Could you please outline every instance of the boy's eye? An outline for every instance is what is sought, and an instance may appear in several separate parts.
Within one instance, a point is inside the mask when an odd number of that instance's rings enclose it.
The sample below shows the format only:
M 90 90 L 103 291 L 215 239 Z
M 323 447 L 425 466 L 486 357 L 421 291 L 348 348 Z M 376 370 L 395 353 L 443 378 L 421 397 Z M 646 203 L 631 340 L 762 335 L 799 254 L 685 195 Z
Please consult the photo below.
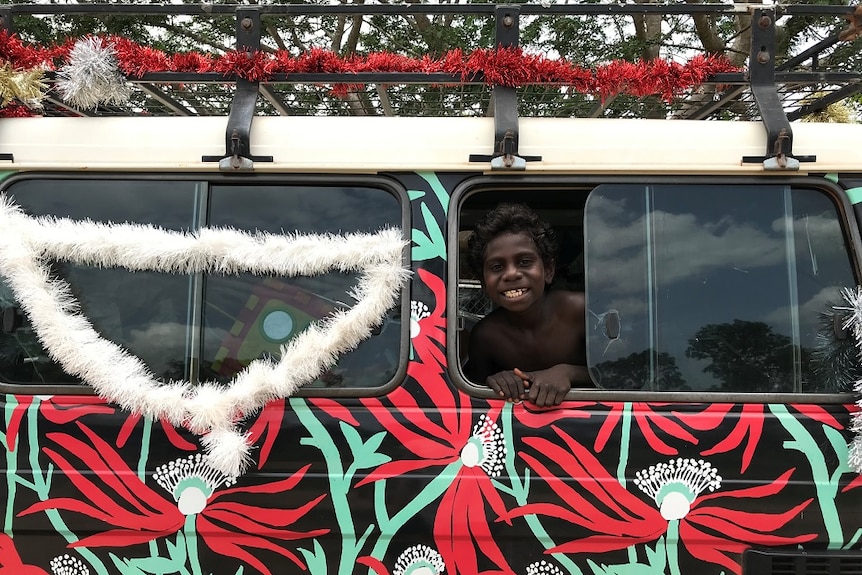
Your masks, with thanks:
M 502 269 L 502 265 L 500 264 L 493 264 L 489 266 L 489 270 L 495 272 L 497 272 L 501 270 Z
M 533 261 L 533 260 L 529 258 L 525 258 L 520 260 L 520 265 L 527 267 L 528 266 L 532 265 Z

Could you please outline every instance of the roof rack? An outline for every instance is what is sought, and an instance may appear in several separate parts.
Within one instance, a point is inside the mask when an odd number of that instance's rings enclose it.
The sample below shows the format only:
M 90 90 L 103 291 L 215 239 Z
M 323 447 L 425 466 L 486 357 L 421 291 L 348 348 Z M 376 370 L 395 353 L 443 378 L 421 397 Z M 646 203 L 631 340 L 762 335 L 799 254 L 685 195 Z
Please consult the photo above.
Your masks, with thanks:
M 247 170 L 272 158 L 250 155 L 250 128 L 256 115 L 428 114 L 423 108 L 432 97 L 439 97 L 438 113 L 444 108 L 460 115 L 494 115 L 495 135 L 489 150 L 472 155 L 470 161 L 490 162 L 492 169 L 523 169 L 527 162 L 542 159 L 518 154 L 518 118 L 527 115 L 578 117 L 650 117 L 693 119 L 746 119 L 763 121 L 767 136 L 764 156 L 742 158 L 744 162 L 762 162 L 765 169 L 798 169 L 799 162 L 813 161 L 815 156 L 794 156 L 791 122 L 862 92 L 859 39 L 862 34 L 862 6 L 702 4 L 671 5 L 630 3 L 562 5 L 550 4 L 271 4 L 258 6 L 217 4 L 16 4 L 0 6 L 0 26 L 13 35 L 22 23 L 39 18 L 91 18 L 142 17 L 149 18 L 234 20 L 233 67 L 194 72 L 150 69 L 140 64 L 123 78 L 132 91 L 127 102 L 101 103 L 90 108 L 77 107 L 64 100 L 57 88 L 63 77 L 63 70 L 46 73 L 45 80 L 49 87 L 42 102 L 41 116 L 197 115 L 227 114 L 224 155 L 202 159 L 219 162 L 223 170 Z M 546 70 L 534 78 L 504 78 L 511 66 L 493 74 L 487 68 L 417 67 L 401 70 L 390 64 L 385 70 L 369 65 L 359 70 L 344 67 L 348 60 L 319 52 L 303 55 L 282 46 L 262 43 L 262 33 L 270 29 L 267 22 L 306 19 L 347 18 L 358 24 L 362 18 L 419 18 L 482 18 L 493 24 L 494 36 L 489 50 L 541 60 L 541 55 L 520 52 L 521 31 L 539 19 L 603 18 L 725 18 L 750 19 L 748 68 L 716 68 L 688 85 L 666 88 L 664 94 L 626 93 L 622 90 L 585 94 L 573 89 L 584 69 L 576 69 L 569 84 Z M 823 37 L 777 63 L 776 22 L 782 18 L 816 21 Z M 296 59 L 318 57 L 318 67 L 260 74 L 239 60 L 253 61 L 258 53 L 280 53 Z

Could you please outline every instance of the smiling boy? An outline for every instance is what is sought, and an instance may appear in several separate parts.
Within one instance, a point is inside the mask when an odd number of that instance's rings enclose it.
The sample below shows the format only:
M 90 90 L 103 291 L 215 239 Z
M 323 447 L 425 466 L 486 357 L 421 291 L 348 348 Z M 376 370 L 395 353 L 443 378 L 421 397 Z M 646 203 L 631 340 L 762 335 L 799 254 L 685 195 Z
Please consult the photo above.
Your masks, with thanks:
M 585 356 L 585 301 L 582 293 L 567 291 L 547 291 L 555 273 L 557 244 L 553 229 L 525 204 L 499 204 L 484 216 L 468 240 L 468 261 L 495 307 L 471 331 L 468 361 L 464 369 L 468 378 L 489 386 L 502 398 L 512 401 L 526 400 L 542 407 L 559 405 L 572 386 L 590 385 Z

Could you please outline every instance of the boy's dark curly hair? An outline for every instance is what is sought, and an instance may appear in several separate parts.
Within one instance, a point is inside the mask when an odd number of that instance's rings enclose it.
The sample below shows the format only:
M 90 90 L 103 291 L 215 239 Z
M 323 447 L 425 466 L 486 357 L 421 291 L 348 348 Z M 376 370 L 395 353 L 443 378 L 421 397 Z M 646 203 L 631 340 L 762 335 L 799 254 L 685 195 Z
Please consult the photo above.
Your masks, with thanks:
M 483 268 L 486 249 L 489 242 L 498 236 L 507 233 L 523 233 L 532 239 L 535 244 L 545 266 L 550 266 L 556 261 L 558 246 L 556 235 L 548 223 L 542 220 L 534 210 L 525 204 L 515 203 L 501 203 L 484 215 L 477 223 L 475 230 L 470 234 L 467 244 L 467 254 L 468 264 L 478 279 L 483 277 Z

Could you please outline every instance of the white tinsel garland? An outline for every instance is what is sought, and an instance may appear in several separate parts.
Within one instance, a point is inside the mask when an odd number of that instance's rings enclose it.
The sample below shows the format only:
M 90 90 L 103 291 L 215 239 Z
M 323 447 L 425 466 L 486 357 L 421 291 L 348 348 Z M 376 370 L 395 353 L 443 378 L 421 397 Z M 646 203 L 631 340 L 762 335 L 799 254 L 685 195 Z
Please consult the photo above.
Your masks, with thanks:
M 229 476 L 242 475 L 250 461 L 248 439 L 235 426 L 243 416 L 256 412 L 272 399 L 287 397 L 334 364 L 338 357 L 366 339 L 396 302 L 409 273 L 401 262 L 406 243 L 399 230 L 389 229 L 374 234 L 320 235 L 291 235 L 251 234 L 231 229 L 203 229 L 193 235 L 135 224 L 104 224 L 64 219 L 29 217 L 4 196 L 0 195 L 0 268 L 46 351 L 69 373 L 92 385 L 98 394 L 130 411 L 185 427 L 200 436 L 210 465 Z M 280 361 L 256 359 L 227 386 L 218 383 L 160 382 L 140 359 L 99 335 L 81 313 L 67 282 L 50 277 L 49 260 L 88 265 L 186 274 L 203 273 L 311 276 L 335 270 L 361 274 L 351 296 L 358 300 L 354 306 L 310 327 L 282 347 Z
M 131 91 L 124 77 L 119 70 L 116 52 L 111 44 L 98 37 L 88 37 L 77 41 L 70 52 L 69 62 L 58 71 L 56 85 L 63 99 L 80 110 L 96 108 L 100 104 L 123 104 L 129 99 Z

